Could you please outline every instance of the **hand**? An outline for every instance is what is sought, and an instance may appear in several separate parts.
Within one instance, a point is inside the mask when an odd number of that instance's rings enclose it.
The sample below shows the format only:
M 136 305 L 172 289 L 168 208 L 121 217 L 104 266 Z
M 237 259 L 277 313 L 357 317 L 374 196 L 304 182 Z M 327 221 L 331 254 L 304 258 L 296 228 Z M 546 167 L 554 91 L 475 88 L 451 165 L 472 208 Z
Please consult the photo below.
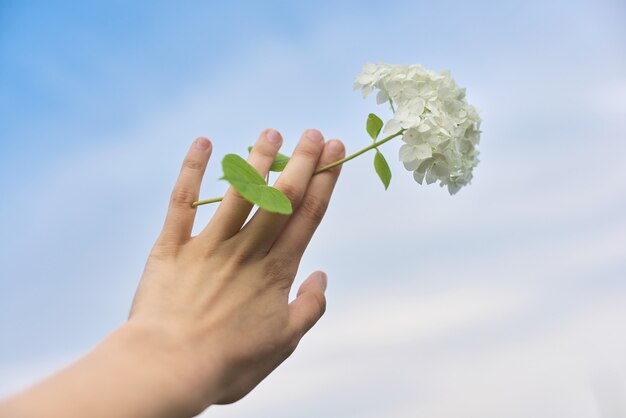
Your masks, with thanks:
M 243 225 L 253 207 L 230 188 L 209 224 L 196 236 L 191 236 L 196 210 L 190 206 L 198 197 L 201 181 L 212 149 L 208 139 L 198 138 L 189 151 L 174 189 L 164 227 L 150 255 L 133 303 L 127 327 L 147 336 L 144 340 L 153 345 L 150 349 L 164 359 L 181 388 L 181 405 L 192 405 L 196 414 L 212 404 L 231 403 L 243 397 L 293 352 L 301 338 L 321 317 L 325 309 L 326 274 L 315 272 L 301 285 L 296 300 L 288 304 L 288 295 L 304 251 L 324 214 L 339 174 L 340 167 L 313 176 L 317 168 L 343 158 L 345 152 L 342 142 L 335 140 L 326 143 L 318 130 L 308 130 L 303 135 L 290 161 L 275 184 L 292 202 L 294 212 L 290 217 L 258 210 L 248 223 Z M 262 176 L 266 175 L 282 142 L 280 133 L 266 129 L 257 141 L 248 160 Z
M 302 337 L 325 312 L 326 275 L 320 272 L 312 274 L 302 285 L 295 300 L 288 304 L 288 295 L 302 255 L 326 209 L 339 173 L 339 166 L 314 176 L 315 169 L 343 158 L 344 148 L 340 141 L 325 142 L 318 131 L 310 130 L 304 134 L 291 159 L 275 185 L 290 198 L 295 212 L 289 217 L 259 210 L 244 227 L 252 206 L 230 188 L 209 224 L 195 237 L 191 236 L 196 210 L 191 205 L 198 197 L 201 182 L 211 151 L 210 141 L 197 138 L 186 157 L 172 196 L 164 227 L 150 255 L 132 307 L 129 320 L 81 359 L 33 387 L 0 403 L 0 417 L 26 417 L 73 418 L 86 417 L 180 418 L 195 416 L 212 404 L 233 402 L 244 396 L 293 352 Z M 266 129 L 253 148 L 248 160 L 262 175 L 266 174 L 283 140 L 276 131 Z

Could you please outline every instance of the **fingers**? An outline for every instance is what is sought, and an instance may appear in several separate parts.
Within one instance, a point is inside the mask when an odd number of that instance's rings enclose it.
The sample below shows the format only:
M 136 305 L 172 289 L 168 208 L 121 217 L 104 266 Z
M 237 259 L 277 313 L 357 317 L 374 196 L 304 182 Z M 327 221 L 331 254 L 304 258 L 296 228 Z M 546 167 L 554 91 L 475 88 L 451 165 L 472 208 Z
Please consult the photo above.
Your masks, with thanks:
M 326 303 L 325 292 L 327 285 L 327 277 L 325 273 L 319 271 L 312 274 L 303 282 L 298 291 L 296 299 L 289 304 L 289 313 L 288 334 L 294 338 L 299 339 L 314 326 L 324 313 L 326 309 Z
M 214 238 L 220 240 L 225 240 L 238 233 L 248 216 L 253 206 L 253 205 L 240 196 L 231 186 L 213 217 L 201 235 L 209 234 Z M 282 137 L 279 132 L 272 129 L 267 129 L 260 135 L 249 156 L 248 161 L 264 178 L 266 176 L 282 143 Z
M 290 200 L 294 211 L 299 206 L 318 164 L 324 145 L 324 139 L 319 131 L 311 129 L 304 132 L 290 160 L 276 182 L 274 186 L 285 194 Z M 242 229 L 240 244 L 245 251 L 249 251 L 265 255 L 288 220 L 288 216 L 273 213 L 262 210 L 258 210 L 248 224 Z
M 196 208 L 192 208 L 192 203 L 198 199 L 199 192 L 202 180 L 212 149 L 211 143 L 208 139 L 200 137 L 196 139 L 190 148 L 183 162 L 179 176 L 172 192 L 167 215 L 160 239 L 171 244 L 179 244 L 190 238 L 196 212 Z
M 290 259 L 300 259 L 324 215 L 327 208 L 341 169 L 341 165 L 316 175 L 312 178 L 302 202 L 299 207 L 291 217 L 269 251 L 276 254 L 282 254 L 281 258 Z M 345 148 L 340 141 L 333 140 L 326 143 L 319 165 L 323 166 L 343 158 L 345 154 Z

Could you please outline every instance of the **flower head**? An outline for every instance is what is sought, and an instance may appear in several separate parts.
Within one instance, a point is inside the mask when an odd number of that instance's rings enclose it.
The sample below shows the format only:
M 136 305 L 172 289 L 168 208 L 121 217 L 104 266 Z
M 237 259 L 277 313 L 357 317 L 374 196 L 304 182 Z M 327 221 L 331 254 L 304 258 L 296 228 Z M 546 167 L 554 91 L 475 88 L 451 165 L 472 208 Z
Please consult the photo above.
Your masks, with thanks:
M 435 72 L 424 68 L 420 65 L 395 65 L 366 63 L 354 84 L 354 89 L 361 89 L 364 97 L 368 96 L 374 89 L 378 90 L 377 103 L 389 103 L 396 106 L 393 117 L 386 122 L 383 132 L 387 134 L 393 134 L 403 130 L 402 138 L 405 143 L 400 148 L 399 157 L 406 169 L 413 172 L 414 179 L 422 185 L 425 180 L 428 185 L 438 181 L 441 186 L 447 186 L 449 193 L 453 194 L 471 181 L 473 168 L 478 164 L 478 152 L 475 147 L 479 144 L 481 120 L 475 108 L 465 100 L 465 89 L 458 87 L 448 71 Z

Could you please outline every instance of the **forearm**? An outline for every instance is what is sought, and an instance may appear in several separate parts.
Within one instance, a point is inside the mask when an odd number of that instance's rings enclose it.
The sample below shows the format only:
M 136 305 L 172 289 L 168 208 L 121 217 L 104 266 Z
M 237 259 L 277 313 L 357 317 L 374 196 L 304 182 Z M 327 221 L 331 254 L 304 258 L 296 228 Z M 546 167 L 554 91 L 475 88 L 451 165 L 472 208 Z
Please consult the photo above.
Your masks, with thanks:
M 23 418 L 39 417 L 54 418 L 100 418 L 161 418 L 181 418 L 192 417 L 201 411 L 185 403 L 187 382 L 182 382 L 173 365 L 168 363 L 171 359 L 153 345 L 144 343 L 152 336 L 146 335 L 136 327 L 123 325 L 83 358 L 34 387 L 0 404 L 0 417 Z

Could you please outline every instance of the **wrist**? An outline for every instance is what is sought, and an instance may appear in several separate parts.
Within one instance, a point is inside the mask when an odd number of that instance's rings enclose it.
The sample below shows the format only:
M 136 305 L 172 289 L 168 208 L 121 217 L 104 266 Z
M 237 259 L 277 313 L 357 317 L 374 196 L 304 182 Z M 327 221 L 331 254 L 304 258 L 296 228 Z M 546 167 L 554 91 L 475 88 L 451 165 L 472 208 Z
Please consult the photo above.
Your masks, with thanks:
M 168 417 L 194 417 L 214 403 L 220 396 L 219 360 L 209 352 L 204 352 L 181 330 L 170 331 L 164 326 L 154 326 L 131 319 L 118 328 L 103 344 L 105 349 L 122 351 L 133 363 L 132 368 L 141 374 L 141 379 L 146 381 L 147 386 L 140 390 L 151 391 L 150 396 L 160 400 L 162 410 L 170 410 Z
M 213 388 L 219 388 L 219 385 L 203 386 L 205 392 L 199 392 L 190 367 L 182 359 L 182 344 L 177 347 L 167 344 L 177 340 L 163 338 L 148 327 L 141 326 L 135 323 L 128 322 L 117 329 L 83 358 L 35 386 L 9 399 L 0 406 L 2 416 L 28 417 L 43 416 L 54 418 L 108 417 L 127 418 L 189 418 L 197 415 L 212 403 Z
M 195 416 L 200 412 L 187 402 L 184 391 L 185 390 L 184 377 L 177 368 L 172 354 L 152 331 L 128 322 L 118 328 L 83 359 L 103 369 L 100 374 L 108 377 L 102 389 L 109 389 L 112 401 L 123 398 L 128 408 L 132 404 L 136 404 L 140 416 L 153 417 L 168 417 L 185 418 Z

